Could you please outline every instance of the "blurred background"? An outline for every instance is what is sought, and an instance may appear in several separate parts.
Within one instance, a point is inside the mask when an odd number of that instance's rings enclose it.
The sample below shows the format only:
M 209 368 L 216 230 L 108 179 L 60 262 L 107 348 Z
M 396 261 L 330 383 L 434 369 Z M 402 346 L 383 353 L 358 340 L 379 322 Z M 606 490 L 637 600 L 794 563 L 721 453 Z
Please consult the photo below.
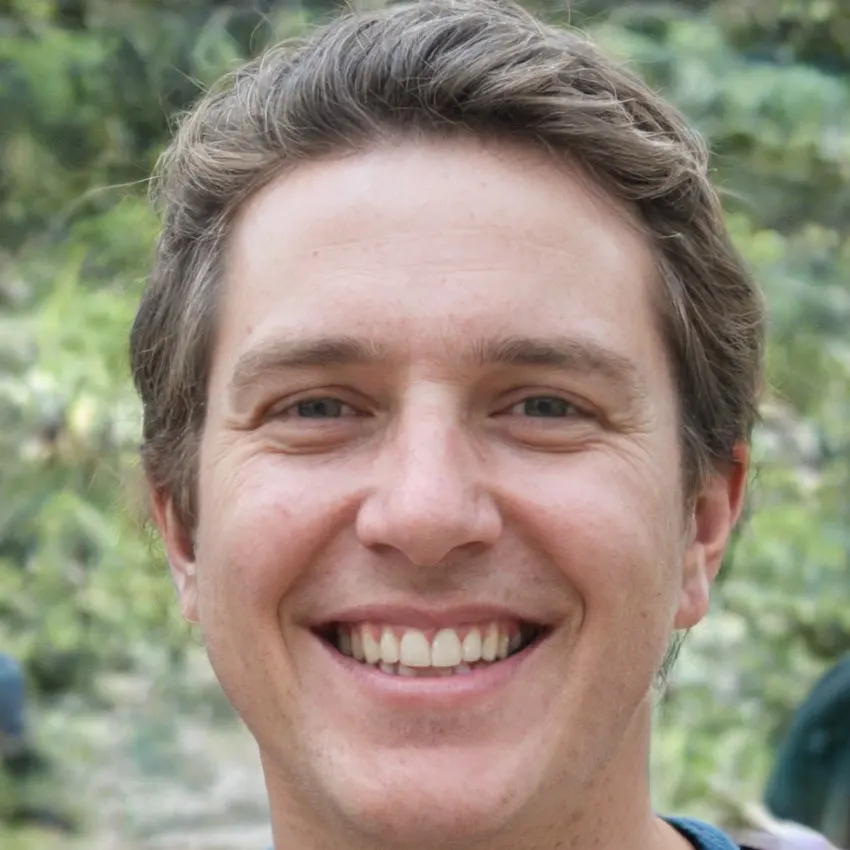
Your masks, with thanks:
M 256 753 L 215 685 L 195 635 L 179 619 L 159 550 L 145 528 L 136 455 L 140 417 L 126 367 L 125 344 L 157 227 L 145 199 L 147 179 L 175 116 L 223 71 L 277 38 L 293 35 L 335 11 L 335 0 L 0 0 L 0 650 L 20 663 L 28 708 L 25 729 L 12 730 L 16 671 L 0 666 L 0 844 L 4 850 L 39 848 L 259 848 L 267 837 L 265 802 Z M 833 667 L 850 651 L 850 0 L 687 0 L 559 3 L 527 0 L 550 18 L 586 28 L 673 100 L 709 138 L 734 237 L 764 285 L 770 309 L 769 393 L 757 439 L 750 514 L 726 560 L 708 621 L 689 636 L 658 710 L 654 772 L 658 808 L 736 826 L 747 803 L 761 801 L 780 756 L 813 796 L 826 797 L 825 772 L 850 734 L 850 669 Z M 830 668 L 833 694 L 845 694 L 807 740 L 805 764 L 783 745 L 801 702 Z M 835 825 L 850 808 L 850 766 L 842 804 L 833 803 Z

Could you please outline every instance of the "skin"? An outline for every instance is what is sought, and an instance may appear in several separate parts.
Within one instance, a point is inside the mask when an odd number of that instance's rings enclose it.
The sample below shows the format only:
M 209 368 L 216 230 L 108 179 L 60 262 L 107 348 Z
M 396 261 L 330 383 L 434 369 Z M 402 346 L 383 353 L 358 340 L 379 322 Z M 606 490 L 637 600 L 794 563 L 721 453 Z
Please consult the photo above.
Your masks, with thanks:
M 654 275 L 651 251 L 623 210 L 574 170 L 534 150 L 457 140 L 412 142 L 301 166 L 264 189 L 243 208 L 232 233 L 199 462 L 199 521 L 192 546 L 166 492 L 153 497 L 185 618 L 201 623 L 215 673 L 258 743 L 268 789 L 275 842 L 280 848 L 432 848 L 681 847 L 686 841 L 653 814 L 647 777 L 652 684 L 672 631 L 694 626 L 707 611 L 709 588 L 740 510 L 748 453 L 739 446 L 736 464 L 711 476 L 693 500 L 682 493 L 677 397 L 651 305 Z M 309 627 L 362 605 L 394 605 L 439 612 L 460 605 L 497 606 L 553 627 L 549 635 L 501 685 L 467 700 L 387 699 L 341 669 Z M 330 346 L 306 352 L 316 341 L 342 337 L 367 349 L 352 361 Z M 532 356 L 491 358 L 517 338 L 536 341 Z M 315 417 L 299 402 L 330 398 Z

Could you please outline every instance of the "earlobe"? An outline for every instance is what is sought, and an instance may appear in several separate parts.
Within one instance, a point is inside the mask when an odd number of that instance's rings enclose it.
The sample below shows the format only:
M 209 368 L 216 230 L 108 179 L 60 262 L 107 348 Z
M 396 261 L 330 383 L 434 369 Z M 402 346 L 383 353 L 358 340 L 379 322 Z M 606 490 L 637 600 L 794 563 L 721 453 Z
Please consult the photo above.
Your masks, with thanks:
M 172 497 L 163 490 L 153 490 L 151 497 L 153 517 L 164 546 L 171 573 L 177 592 L 182 615 L 190 623 L 198 623 L 197 570 L 191 534 L 176 509 Z
M 695 502 L 691 522 L 691 531 L 684 557 L 681 597 L 675 620 L 675 629 L 688 629 L 700 621 L 708 611 L 711 584 L 719 572 L 726 547 L 742 510 L 749 464 L 749 453 L 746 444 L 735 446 L 732 463 L 723 469 L 718 469 L 708 477 Z
M 706 566 L 705 548 L 700 544 L 694 541 L 686 552 L 679 604 L 674 622 L 674 629 L 679 630 L 686 630 L 691 628 L 703 619 L 708 610 L 710 599 L 710 581 Z

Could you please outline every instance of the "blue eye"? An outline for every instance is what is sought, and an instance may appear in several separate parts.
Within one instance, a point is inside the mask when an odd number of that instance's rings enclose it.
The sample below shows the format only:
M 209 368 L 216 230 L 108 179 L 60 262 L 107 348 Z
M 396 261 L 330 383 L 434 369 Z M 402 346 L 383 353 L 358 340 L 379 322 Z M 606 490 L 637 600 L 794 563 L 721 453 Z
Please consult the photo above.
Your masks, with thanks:
M 511 412 L 535 418 L 563 418 L 575 412 L 574 405 L 567 401 L 557 397 L 540 396 L 536 397 L 530 397 L 513 406 Z
M 345 408 L 350 407 L 337 399 L 327 397 L 323 398 L 310 399 L 299 402 L 294 406 L 294 410 L 300 418 L 339 418 L 345 414 Z

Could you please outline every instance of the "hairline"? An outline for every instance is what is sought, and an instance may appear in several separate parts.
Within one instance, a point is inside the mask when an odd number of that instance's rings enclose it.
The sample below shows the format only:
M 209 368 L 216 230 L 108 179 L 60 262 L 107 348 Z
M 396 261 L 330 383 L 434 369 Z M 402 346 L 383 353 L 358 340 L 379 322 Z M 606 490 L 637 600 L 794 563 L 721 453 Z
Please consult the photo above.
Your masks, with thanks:
M 375 153 L 402 144 L 434 140 L 438 142 L 464 137 L 501 147 L 525 149 L 542 153 L 554 168 L 567 168 L 593 199 L 603 204 L 642 239 L 652 260 L 652 274 L 647 282 L 653 323 L 661 339 L 665 362 L 671 373 L 680 453 L 681 487 L 686 507 L 695 496 L 711 468 L 721 470 L 732 462 L 733 458 L 713 458 L 710 469 L 688 456 L 687 436 L 689 425 L 665 323 L 665 297 L 669 291 L 669 282 L 665 278 L 665 263 L 652 232 L 640 217 L 636 204 L 618 196 L 605 185 L 605 181 L 567 151 L 557 151 L 541 137 L 479 132 L 475 127 L 452 126 L 447 128 L 429 128 L 415 132 L 388 132 L 377 126 L 374 139 L 344 145 L 316 155 L 302 155 L 280 164 L 255 182 L 241 198 L 235 200 L 210 226 L 209 232 L 219 231 L 215 254 L 206 265 L 210 273 L 195 283 L 186 300 L 197 304 L 199 293 L 206 288 L 210 296 L 201 312 L 206 315 L 208 332 L 204 361 L 205 382 L 201 415 L 195 419 L 193 431 L 186 435 L 187 461 L 190 465 L 188 484 L 192 502 L 197 506 L 197 482 L 200 448 L 206 427 L 214 359 L 216 353 L 222 304 L 228 288 L 234 285 L 228 262 L 232 250 L 234 233 L 247 210 L 263 192 L 275 183 L 305 166 Z

